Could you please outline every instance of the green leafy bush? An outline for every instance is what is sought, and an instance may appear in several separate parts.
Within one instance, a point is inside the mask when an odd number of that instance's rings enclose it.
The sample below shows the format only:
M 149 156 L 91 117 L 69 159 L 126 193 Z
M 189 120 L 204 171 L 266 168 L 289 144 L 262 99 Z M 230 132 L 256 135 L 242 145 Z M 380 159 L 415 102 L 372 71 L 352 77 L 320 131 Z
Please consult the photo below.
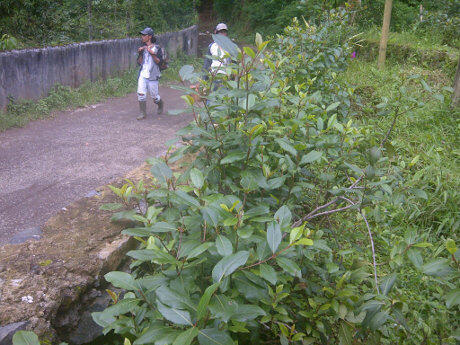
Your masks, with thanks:
M 18 44 L 16 39 L 13 37 L 6 34 L 4 34 L 0 39 L 0 51 L 3 50 L 11 50 L 17 48 Z
M 102 206 L 107 210 L 126 209 L 113 215 L 114 220 L 129 219 L 137 225 L 122 232 L 139 240 L 139 248 L 129 252 L 131 272 L 110 272 L 105 277 L 108 282 L 126 291 L 121 297 L 111 292 L 114 304 L 102 312 L 93 313 L 93 319 L 108 332 L 113 330 L 134 344 L 259 344 L 269 342 L 315 344 L 454 344 L 459 292 L 457 286 L 459 253 L 454 240 L 434 244 L 411 228 L 395 239 L 388 224 L 393 211 L 424 197 L 424 191 L 406 185 L 400 167 L 388 159 L 391 147 L 388 143 L 395 122 L 401 114 L 422 106 L 418 98 L 406 96 L 407 87 L 420 84 L 417 77 L 406 78 L 397 89 L 395 100 L 384 99 L 376 106 L 378 114 L 395 119 L 382 137 L 375 136 L 369 126 L 358 125 L 352 114 L 353 90 L 337 82 L 335 74 L 346 66 L 350 39 L 344 12 L 332 12 L 318 28 L 296 21 L 266 50 L 269 43 L 256 34 L 255 49 L 247 47 L 240 50 L 226 37 L 219 35 L 213 37 L 231 56 L 234 61 L 225 74 L 212 74 L 205 82 L 191 65 L 180 69 L 182 81 L 201 82 L 200 105 L 193 96 L 198 93 L 187 87 L 180 87 L 195 121 L 178 133 L 186 144 L 166 153 L 164 159 L 150 159 L 153 182 L 126 183 L 122 188 L 111 187 L 122 202 Z M 426 309 L 416 315 L 417 291 L 409 284 L 421 280 L 434 298 L 427 303 L 437 308 L 428 318 Z M 185 172 L 174 172 L 169 166 L 188 153 L 194 160 Z M 422 82 L 420 93 L 430 93 L 430 87 Z M 213 92 L 216 81 L 223 86 Z

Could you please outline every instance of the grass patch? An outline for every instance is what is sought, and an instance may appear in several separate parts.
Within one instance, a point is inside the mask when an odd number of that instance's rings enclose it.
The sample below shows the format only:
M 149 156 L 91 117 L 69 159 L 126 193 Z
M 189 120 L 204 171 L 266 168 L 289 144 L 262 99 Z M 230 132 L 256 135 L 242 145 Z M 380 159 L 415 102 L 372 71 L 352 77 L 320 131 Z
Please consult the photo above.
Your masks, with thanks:
M 452 41 L 450 45 L 444 44 L 439 44 L 442 40 L 437 32 L 431 32 L 430 35 L 422 35 L 407 31 L 402 32 L 390 32 L 389 37 L 388 44 L 393 44 L 407 46 L 417 49 L 432 51 L 443 51 L 452 54 L 457 55 L 460 48 L 460 40 L 458 39 Z M 363 38 L 368 40 L 380 42 L 381 28 L 374 27 L 363 33 Z
M 55 114 L 55 111 L 72 109 L 85 106 L 99 102 L 110 97 L 121 97 L 135 90 L 137 70 L 132 69 L 118 76 L 104 80 L 92 82 L 86 82 L 79 87 L 74 89 L 68 86 L 57 85 L 49 92 L 48 96 L 38 100 L 11 100 L 7 106 L 6 111 L 0 111 L 0 132 L 12 127 L 21 127 L 31 121 L 44 118 L 51 117 Z
M 21 127 L 31 121 L 51 117 L 55 114 L 56 111 L 73 109 L 96 103 L 112 97 L 122 97 L 128 94 L 136 91 L 138 70 L 136 68 L 123 73 L 118 76 L 103 80 L 92 82 L 86 82 L 79 87 L 74 89 L 68 86 L 57 85 L 49 92 L 48 96 L 38 100 L 13 100 L 9 102 L 6 111 L 0 111 L 0 132 L 12 127 Z M 184 64 L 192 64 L 199 68 L 201 60 L 195 57 L 182 55 L 178 55 L 178 57 L 171 60 L 169 68 L 163 72 L 161 83 L 165 85 L 180 81 L 178 72 Z
M 413 188 L 422 188 L 428 191 L 427 198 L 418 210 L 401 218 L 400 223 L 402 227 L 415 226 L 424 231 L 428 231 L 437 236 L 443 235 L 455 238 L 460 224 L 458 216 L 458 206 L 460 202 L 460 171 L 459 166 L 460 148 L 458 138 L 460 134 L 460 108 L 452 109 L 450 105 L 451 93 L 448 91 L 454 81 L 439 69 L 431 70 L 408 64 L 399 64 L 389 61 L 384 70 L 378 70 L 374 62 L 356 60 L 351 63 L 347 71 L 340 77 L 353 86 L 363 105 L 358 113 L 359 120 L 373 128 L 376 136 L 383 138 L 393 119 L 391 115 L 384 116 L 378 115 L 378 105 L 383 97 L 395 99 L 399 86 L 404 79 L 411 75 L 418 74 L 429 84 L 438 99 L 428 96 L 424 98 L 425 107 L 407 113 L 398 118 L 390 139 L 396 154 L 391 158 L 405 173 L 405 178 Z M 407 97 L 420 97 L 422 86 L 419 82 L 409 84 Z

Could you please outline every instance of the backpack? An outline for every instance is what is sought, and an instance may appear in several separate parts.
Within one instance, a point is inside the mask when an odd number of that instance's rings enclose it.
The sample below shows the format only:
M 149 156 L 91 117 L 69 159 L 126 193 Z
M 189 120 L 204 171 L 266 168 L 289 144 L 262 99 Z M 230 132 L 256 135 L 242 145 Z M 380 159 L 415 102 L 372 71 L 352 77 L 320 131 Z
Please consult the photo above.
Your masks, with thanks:
M 162 47 L 158 45 L 157 46 L 158 50 L 157 55 L 160 61 L 158 64 L 160 71 L 162 71 L 166 70 L 169 66 L 168 61 L 169 63 L 169 60 L 167 56 L 166 50 Z

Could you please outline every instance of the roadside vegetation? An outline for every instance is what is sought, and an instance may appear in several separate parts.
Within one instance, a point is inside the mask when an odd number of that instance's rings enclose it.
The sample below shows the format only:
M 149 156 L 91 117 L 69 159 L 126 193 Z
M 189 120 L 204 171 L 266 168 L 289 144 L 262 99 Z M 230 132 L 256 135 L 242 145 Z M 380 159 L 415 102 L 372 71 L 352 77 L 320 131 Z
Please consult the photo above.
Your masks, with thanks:
M 103 206 L 109 210 L 129 207 L 114 215 L 114 220 L 128 219 L 138 224 L 122 232 L 139 240 L 139 248 L 127 254 L 132 258 L 131 273 L 111 272 L 104 277 L 116 287 L 126 290 L 124 296 L 111 293 L 114 305 L 92 316 L 98 324 L 125 337 L 127 343 L 222 344 L 270 343 L 337 344 L 455 344 L 458 339 L 459 270 L 458 231 L 458 124 L 449 105 L 451 90 L 449 77 L 417 67 L 394 64 L 380 72 L 371 63 L 355 60 L 350 63 L 354 37 L 344 13 L 333 11 L 318 27 L 296 20 L 273 42 L 263 42 L 259 34 L 255 42 L 256 50 L 246 47 L 241 52 L 226 38 L 214 37 L 237 61 L 231 68 L 236 80 L 223 78 L 224 89 L 212 92 L 211 81 L 203 81 L 192 66 L 184 66 L 180 72 L 182 80 L 202 83 L 200 106 L 189 87 L 183 89 L 195 121 L 177 134 L 186 137 L 186 145 L 168 153 L 163 159 L 151 159 L 153 180 L 112 189 L 122 202 Z M 183 173 L 173 173 L 169 166 L 185 154 L 197 155 Z M 145 202 L 149 206 L 144 211 L 139 206 Z

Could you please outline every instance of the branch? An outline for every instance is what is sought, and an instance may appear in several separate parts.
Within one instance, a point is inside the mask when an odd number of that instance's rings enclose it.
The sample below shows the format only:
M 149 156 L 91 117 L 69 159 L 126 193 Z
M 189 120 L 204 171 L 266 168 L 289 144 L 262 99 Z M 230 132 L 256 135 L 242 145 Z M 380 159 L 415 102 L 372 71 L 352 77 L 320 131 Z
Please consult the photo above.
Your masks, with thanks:
M 372 252 L 373 256 L 373 260 L 374 274 L 375 281 L 377 293 L 380 294 L 378 283 L 376 262 L 375 255 L 374 243 L 372 235 L 369 224 L 366 217 L 362 211 L 361 210 L 361 214 L 366 224 L 371 243 Z

